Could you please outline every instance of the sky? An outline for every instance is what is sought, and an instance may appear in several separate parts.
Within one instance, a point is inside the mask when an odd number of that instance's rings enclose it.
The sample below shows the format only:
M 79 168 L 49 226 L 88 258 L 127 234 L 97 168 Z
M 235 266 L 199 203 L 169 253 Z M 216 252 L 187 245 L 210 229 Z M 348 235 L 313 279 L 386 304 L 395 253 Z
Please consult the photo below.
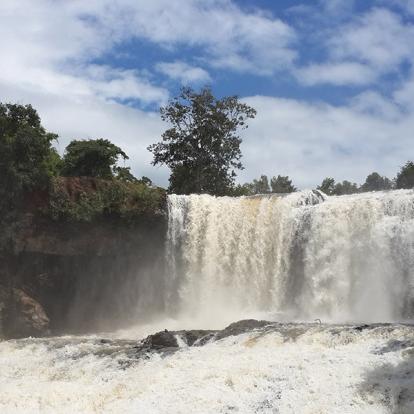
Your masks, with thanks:
M 131 157 L 127 162 L 136 176 L 148 176 L 158 185 L 167 186 L 169 173 L 168 168 L 151 166 L 152 154 L 145 148 L 159 139 L 167 126 L 160 120 L 159 109 L 178 93 L 181 86 L 190 86 L 197 89 L 209 84 L 217 97 L 236 95 L 257 110 L 257 115 L 242 134 L 243 171 L 238 174 L 238 182 L 250 181 L 261 175 L 289 175 L 299 188 L 314 188 L 326 176 L 362 183 L 368 174 L 375 171 L 393 178 L 401 166 L 414 155 L 414 0 L 70 0 L 0 0 L 0 101 L 33 105 L 38 111 L 46 128 L 59 134 L 58 148 L 61 153 L 71 139 L 107 138 L 121 147 Z

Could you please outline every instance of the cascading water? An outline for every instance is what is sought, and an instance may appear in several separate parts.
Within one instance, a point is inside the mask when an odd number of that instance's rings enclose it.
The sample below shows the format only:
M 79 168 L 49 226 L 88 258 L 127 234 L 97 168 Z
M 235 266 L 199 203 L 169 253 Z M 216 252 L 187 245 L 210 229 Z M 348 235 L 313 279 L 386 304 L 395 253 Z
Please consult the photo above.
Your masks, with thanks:
M 318 191 L 307 191 L 285 195 L 270 195 L 234 198 L 203 195 L 178 196 L 172 195 L 168 197 L 169 221 L 167 248 L 169 268 L 169 287 L 168 298 L 182 314 L 197 316 L 208 324 L 218 320 L 230 321 L 264 312 L 278 319 L 321 319 L 325 321 L 394 321 L 412 317 L 414 310 L 414 193 L 411 189 L 336 197 L 328 197 Z
M 150 304 L 153 290 L 163 298 L 168 317 L 128 331 L 82 337 L 31 338 L 0 342 L 0 410 L 1 414 L 74 413 L 217 414 L 317 414 L 412 414 L 414 410 L 414 326 L 407 323 L 375 324 L 330 324 L 324 322 L 357 320 L 378 321 L 410 319 L 414 313 L 414 191 L 401 190 L 330 198 L 318 192 L 308 191 L 282 196 L 278 195 L 234 198 L 217 198 L 205 195 L 169 196 L 169 222 L 167 248 L 168 269 L 163 284 L 156 278 L 145 278 L 148 289 L 139 298 Z M 322 323 L 316 322 L 290 323 L 244 321 L 237 325 L 248 327 L 240 332 L 233 325 L 224 331 L 210 332 L 204 337 L 203 331 L 181 332 L 165 332 L 165 328 L 217 328 L 248 316 L 259 316 L 275 320 L 322 319 Z M 165 349 L 147 350 L 144 334 L 157 332 L 163 337 L 171 335 L 178 341 L 174 349 L 170 341 Z M 201 338 L 191 345 L 187 341 L 190 336 Z

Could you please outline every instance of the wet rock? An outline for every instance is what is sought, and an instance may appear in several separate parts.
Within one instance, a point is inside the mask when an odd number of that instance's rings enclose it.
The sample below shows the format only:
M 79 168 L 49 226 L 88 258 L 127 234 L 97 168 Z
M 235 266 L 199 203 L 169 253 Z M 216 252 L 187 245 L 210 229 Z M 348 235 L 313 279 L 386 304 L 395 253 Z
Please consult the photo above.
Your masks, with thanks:
M 158 332 L 152 335 L 150 335 L 144 340 L 143 345 L 151 349 L 172 348 L 178 348 L 178 343 L 174 333 L 166 330 L 164 331 Z
M 371 326 L 367 324 L 363 324 L 363 325 L 356 326 L 354 329 L 360 332 L 366 329 L 369 329 L 370 327 Z
M 41 304 L 28 295 L 21 289 L 13 289 L 11 301 L 11 308 L 8 313 L 7 322 L 5 327 L 6 335 L 9 337 L 15 338 L 33 336 L 44 336 L 49 334 L 49 319 L 44 310 Z
M 272 324 L 271 322 L 262 320 L 249 319 L 247 320 L 242 320 L 231 324 L 223 330 L 218 332 L 216 336 L 216 340 L 225 338 L 229 336 L 236 336 L 255 329 L 261 328 L 268 325 Z
M 213 338 L 217 331 L 207 330 L 190 330 L 186 331 L 177 331 L 176 333 L 181 336 L 188 346 L 192 346 L 203 345 L 208 342 L 211 338 Z

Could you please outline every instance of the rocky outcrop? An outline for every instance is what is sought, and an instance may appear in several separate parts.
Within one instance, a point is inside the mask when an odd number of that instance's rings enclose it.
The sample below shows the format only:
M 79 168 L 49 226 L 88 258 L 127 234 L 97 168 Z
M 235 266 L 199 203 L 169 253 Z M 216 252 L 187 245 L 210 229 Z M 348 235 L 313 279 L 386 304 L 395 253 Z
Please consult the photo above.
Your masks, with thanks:
M 6 334 L 10 337 L 45 336 L 49 334 L 49 320 L 42 305 L 28 295 L 20 289 L 13 289 L 12 296 L 12 302 L 9 314 L 10 322 L 6 324 Z
M 44 194 L 34 194 L 28 199 L 24 210 L 13 225 L 6 247 L 0 248 L 0 336 L 15 337 L 44 335 L 49 331 L 54 334 L 107 330 L 127 324 L 137 317 L 137 297 L 143 292 L 142 306 L 150 311 L 152 307 L 160 309 L 159 285 L 164 264 L 164 239 L 166 232 L 166 217 L 161 210 L 129 220 L 108 216 L 88 222 L 73 222 L 53 219 L 42 213 L 47 201 Z M 79 186 L 71 189 L 73 197 L 82 190 L 83 180 L 74 182 Z M 89 184 L 91 180 L 86 180 L 89 192 L 94 190 Z M 5 329 L 8 320 L 13 329 Z
M 15 338 L 34 336 L 46 336 L 50 333 L 49 328 L 49 319 L 42 305 L 22 290 L 14 288 L 8 289 L 0 284 L 0 337 Z

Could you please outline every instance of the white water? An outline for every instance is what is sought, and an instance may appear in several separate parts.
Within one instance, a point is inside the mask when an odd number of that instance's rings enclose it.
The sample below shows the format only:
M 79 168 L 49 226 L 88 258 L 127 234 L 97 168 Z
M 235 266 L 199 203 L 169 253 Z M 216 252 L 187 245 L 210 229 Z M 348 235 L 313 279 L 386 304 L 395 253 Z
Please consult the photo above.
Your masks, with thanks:
M 328 197 L 310 190 L 285 196 L 267 196 L 232 198 L 227 197 L 217 198 L 206 195 L 169 196 L 169 219 L 168 250 L 170 267 L 168 299 L 175 290 L 174 307 L 184 315 L 192 315 L 208 325 L 218 320 L 229 321 L 259 314 L 292 320 L 312 320 L 318 317 L 324 321 L 397 321 L 412 317 L 414 310 L 414 193 L 411 189 L 336 197 Z
M 0 413 L 5 414 L 50 414 L 69 413 L 206 414 L 231 413 L 248 414 L 387 414 L 391 413 L 410 414 L 414 413 L 414 328 L 398 325 L 359 332 L 343 326 L 330 327 L 314 326 L 288 326 L 286 331 L 252 332 L 194 348 L 182 348 L 173 355 L 163 358 L 157 355 L 125 365 L 128 358 L 124 352 L 128 345 L 100 344 L 97 340 L 71 337 L 43 340 L 30 339 L 0 343 Z M 411 341 L 409 346 L 389 346 L 392 340 Z

